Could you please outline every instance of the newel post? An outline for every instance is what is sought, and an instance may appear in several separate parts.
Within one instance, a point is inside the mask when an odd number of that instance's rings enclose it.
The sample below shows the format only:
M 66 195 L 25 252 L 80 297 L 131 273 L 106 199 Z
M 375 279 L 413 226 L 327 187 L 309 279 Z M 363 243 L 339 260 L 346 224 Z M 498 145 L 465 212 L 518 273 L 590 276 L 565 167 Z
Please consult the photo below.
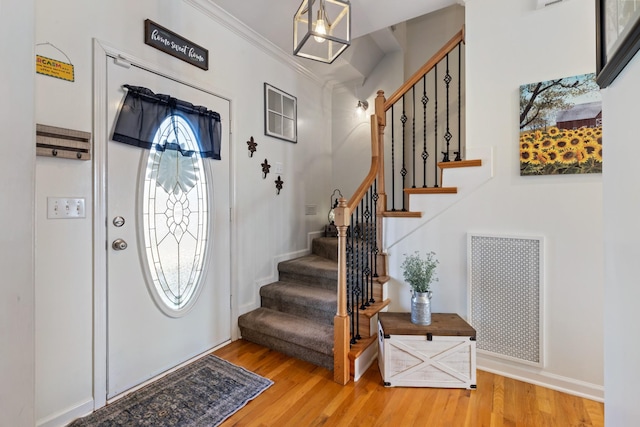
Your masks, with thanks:
M 385 148 L 384 134 L 386 126 L 386 115 L 385 105 L 386 99 L 384 95 L 384 91 L 378 90 L 375 102 L 375 113 L 377 120 L 378 144 L 377 148 L 379 159 L 379 166 L 377 178 L 377 189 L 378 193 L 376 223 L 378 232 L 376 236 L 376 243 L 379 250 L 378 259 L 378 274 L 387 276 L 387 269 L 386 256 L 382 253 L 383 245 L 382 239 L 383 233 L 383 217 L 382 213 L 386 211 L 387 207 L 387 200 L 385 188 L 385 167 L 384 158 Z
M 378 183 L 378 194 L 385 195 L 384 166 L 384 133 L 386 125 L 386 112 L 384 105 L 386 101 L 383 90 L 378 90 L 375 102 L 375 113 L 377 121 L 378 135 L 378 154 L 379 158 Z M 386 199 L 384 205 L 386 209 Z
M 338 278 L 337 301 L 337 312 L 334 318 L 334 381 L 345 386 L 350 380 L 350 366 L 348 354 L 350 346 L 349 319 L 347 309 L 347 285 L 346 262 L 346 241 L 347 229 L 349 225 L 349 216 L 346 199 L 340 198 L 338 201 L 338 206 L 334 209 L 335 217 L 335 223 L 338 233 Z

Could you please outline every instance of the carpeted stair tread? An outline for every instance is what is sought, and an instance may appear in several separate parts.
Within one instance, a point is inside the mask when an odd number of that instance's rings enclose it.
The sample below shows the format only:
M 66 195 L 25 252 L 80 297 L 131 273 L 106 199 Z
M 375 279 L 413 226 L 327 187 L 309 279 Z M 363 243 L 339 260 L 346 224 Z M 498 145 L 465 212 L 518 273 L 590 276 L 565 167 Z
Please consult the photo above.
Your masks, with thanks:
M 337 289 L 337 279 L 338 269 L 337 262 L 328 259 L 314 254 L 309 255 L 278 263 L 279 279 L 281 281 L 305 283 L 311 286 L 316 286 L 331 289 Z
M 285 282 L 279 281 L 261 287 L 260 291 L 262 306 L 270 309 L 284 312 L 311 319 L 316 319 L 332 325 L 335 314 L 337 303 L 337 295 L 335 290 L 310 286 L 293 282 Z
M 279 272 L 298 272 L 337 280 L 337 275 L 338 269 L 337 262 L 314 254 L 308 255 L 286 261 L 280 262 L 278 265 Z
M 238 322 L 241 331 L 242 337 L 248 340 L 329 369 L 333 369 L 333 326 L 316 322 L 293 315 L 261 307 L 239 317 Z

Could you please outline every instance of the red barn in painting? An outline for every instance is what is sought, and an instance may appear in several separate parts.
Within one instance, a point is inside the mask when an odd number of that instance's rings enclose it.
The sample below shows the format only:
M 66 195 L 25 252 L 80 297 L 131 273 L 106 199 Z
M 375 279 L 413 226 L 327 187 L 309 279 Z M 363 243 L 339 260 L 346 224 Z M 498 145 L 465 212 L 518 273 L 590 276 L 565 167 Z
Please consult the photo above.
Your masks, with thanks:
M 602 122 L 602 112 L 601 101 L 579 104 L 578 104 L 567 110 L 561 111 L 557 114 L 556 121 L 556 126 L 560 129 L 577 129 L 583 127 L 594 127 L 601 126 Z

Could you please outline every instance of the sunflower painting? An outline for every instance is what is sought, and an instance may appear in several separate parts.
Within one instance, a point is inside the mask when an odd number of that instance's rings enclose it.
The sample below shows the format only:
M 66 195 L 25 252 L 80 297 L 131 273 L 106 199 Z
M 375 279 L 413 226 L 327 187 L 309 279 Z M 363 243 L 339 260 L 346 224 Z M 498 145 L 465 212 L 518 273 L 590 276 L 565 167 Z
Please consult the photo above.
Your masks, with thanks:
M 536 175 L 602 173 L 602 112 L 599 88 L 595 81 L 595 73 L 587 74 L 524 85 L 520 86 L 520 133 L 519 150 L 521 175 Z

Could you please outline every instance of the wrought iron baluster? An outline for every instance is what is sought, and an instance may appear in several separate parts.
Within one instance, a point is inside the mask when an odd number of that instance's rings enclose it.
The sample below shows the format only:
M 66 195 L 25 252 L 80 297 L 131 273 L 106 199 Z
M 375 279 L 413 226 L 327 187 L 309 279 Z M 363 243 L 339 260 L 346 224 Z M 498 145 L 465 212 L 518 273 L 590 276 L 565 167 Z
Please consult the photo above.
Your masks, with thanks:
M 366 204 L 367 208 L 366 213 L 367 224 L 366 231 L 366 275 L 367 279 L 366 283 L 367 287 L 367 293 L 366 306 L 370 306 L 370 301 L 372 297 L 372 261 L 371 257 L 372 249 L 371 243 L 372 233 L 373 232 L 371 220 L 372 216 L 371 211 L 371 203 L 372 187 L 370 187 L 367 193 L 366 200 Z
M 458 151 L 454 153 L 456 154 L 455 161 L 461 161 L 461 82 L 462 78 L 461 73 L 461 43 L 458 43 L 458 103 L 457 107 L 458 111 Z
M 402 98 L 403 108 L 403 112 L 401 117 L 402 127 L 402 170 L 401 168 L 402 184 L 401 190 L 402 198 L 402 211 L 406 211 L 404 191 L 407 172 L 406 165 L 406 125 L 407 119 L 405 105 L 405 95 L 403 94 Z
M 391 173 L 392 187 L 391 185 L 392 191 L 391 199 L 392 205 L 392 211 L 396 211 L 395 206 L 395 134 L 394 127 L 395 129 L 394 115 L 395 103 L 391 108 L 391 165 L 392 169 Z
M 362 289 L 361 277 L 361 267 L 360 263 L 361 253 L 359 241 L 361 236 L 360 211 L 360 205 L 356 205 L 356 225 L 354 229 L 354 240 L 355 244 L 354 248 L 355 252 L 355 278 L 354 289 L 355 295 L 354 302 L 355 332 L 355 339 L 358 340 L 361 338 L 359 332 L 359 314 Z
M 416 188 L 415 182 L 416 174 L 416 151 L 415 128 L 415 84 L 412 88 L 412 161 L 413 165 L 412 176 L 413 174 L 412 188 Z
M 361 292 L 362 290 L 361 299 L 361 304 L 360 309 L 365 310 L 368 305 L 368 285 L 367 281 L 368 277 L 367 272 L 368 263 L 367 244 L 367 203 L 367 197 L 366 196 L 362 198 L 360 203 L 362 215 L 361 222 L 362 226 L 360 246 L 361 262 Z
M 423 188 L 427 188 L 427 160 L 429 156 L 427 149 L 427 118 L 426 120 L 427 112 L 427 104 L 429 100 L 426 93 L 426 73 L 423 77 L 423 94 L 422 98 L 423 110 L 423 150 L 421 155 L 423 162 Z
M 438 94 L 437 96 L 438 88 L 437 70 L 438 66 L 436 62 L 434 69 L 434 104 L 435 109 L 434 116 L 434 150 L 435 154 L 434 163 L 434 173 L 435 181 L 434 187 L 439 187 L 438 182 L 438 169 L 437 165 L 438 139 Z
M 373 218 L 374 230 L 374 247 L 373 251 L 374 257 L 374 277 L 378 277 L 377 261 L 378 249 L 378 241 L 377 237 L 378 235 L 377 222 L 378 210 L 377 212 L 378 207 L 377 203 L 379 199 L 379 196 L 377 192 L 377 178 L 376 178 L 373 185 L 374 189 L 373 194 L 373 202 L 374 200 L 373 208 L 373 212 L 374 220 Z
M 367 197 L 371 208 L 369 211 L 369 221 L 368 230 L 367 249 L 368 271 L 368 285 L 369 287 L 368 292 L 369 298 L 367 304 L 369 307 L 371 303 L 375 302 L 373 290 L 375 265 L 375 259 L 374 250 L 376 237 L 375 230 L 375 215 L 376 205 L 374 201 L 374 188 L 373 184 L 369 189 Z
M 349 233 L 347 238 L 350 243 L 348 247 L 348 255 L 347 259 L 348 263 L 348 294 L 350 297 L 348 303 L 348 310 L 350 317 L 350 324 L 351 340 L 350 342 L 352 345 L 356 343 L 355 306 L 356 308 L 355 297 L 355 263 L 354 232 L 353 225 L 355 222 L 354 214 L 352 212 L 350 225 L 348 229 Z
M 443 156 L 443 162 L 449 162 L 449 153 L 450 141 L 452 137 L 449 124 L 450 124 L 449 98 L 450 90 L 450 84 L 452 80 L 452 77 L 449 70 L 449 53 L 446 56 L 446 73 L 444 79 L 446 86 L 446 131 L 444 137 L 446 144 L 446 148 L 444 152 L 442 152 Z

